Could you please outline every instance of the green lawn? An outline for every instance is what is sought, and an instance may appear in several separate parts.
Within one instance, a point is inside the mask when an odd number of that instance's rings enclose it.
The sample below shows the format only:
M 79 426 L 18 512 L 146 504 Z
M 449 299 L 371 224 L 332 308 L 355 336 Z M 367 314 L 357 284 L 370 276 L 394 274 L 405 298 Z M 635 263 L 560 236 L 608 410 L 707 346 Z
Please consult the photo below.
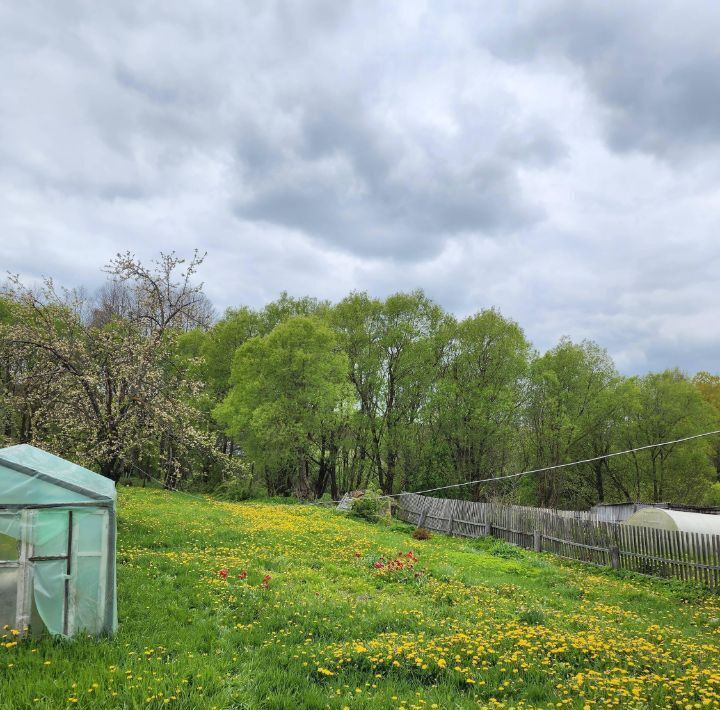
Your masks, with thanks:
M 87 706 L 211 708 L 386 707 L 424 708 L 589 706 L 613 703 L 623 707 L 720 706 L 720 598 L 683 585 L 564 563 L 489 540 L 448 539 L 438 535 L 427 541 L 412 540 L 407 525 L 369 525 L 314 506 L 206 502 L 158 490 L 122 489 L 119 500 L 118 589 L 120 629 L 113 639 L 41 640 L 14 645 L 9 637 L 0 643 L 0 708 Z M 399 559 L 403 565 L 379 562 Z

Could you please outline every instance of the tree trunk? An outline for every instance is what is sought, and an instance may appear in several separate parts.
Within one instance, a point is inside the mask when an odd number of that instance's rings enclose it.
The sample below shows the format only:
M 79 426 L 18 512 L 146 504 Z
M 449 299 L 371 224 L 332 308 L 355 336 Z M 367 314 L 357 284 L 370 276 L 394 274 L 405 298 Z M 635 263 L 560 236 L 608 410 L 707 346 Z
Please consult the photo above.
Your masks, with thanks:
M 389 448 L 387 455 L 387 468 L 383 486 L 382 487 L 383 492 L 387 495 L 391 494 L 393 491 L 394 478 L 397 464 L 397 455 L 395 451 Z
M 110 479 L 114 482 L 117 483 L 121 476 L 122 472 L 122 462 L 118 457 L 114 456 L 102 463 L 100 471 L 101 471 L 102 475 Z
M 299 457 L 297 463 L 297 478 L 294 487 L 294 491 L 295 496 L 303 500 L 309 500 L 312 496 L 312 489 L 308 477 L 308 463 L 305 457 Z
M 595 472 L 595 486 L 598 497 L 598 502 L 604 502 L 604 486 L 603 475 L 602 471 L 603 461 L 602 460 L 595 462 L 594 466 Z
M 336 475 L 337 460 L 338 456 L 338 451 L 334 436 L 330 437 L 328 465 L 331 491 L 331 496 L 333 500 L 338 500 L 339 496 Z

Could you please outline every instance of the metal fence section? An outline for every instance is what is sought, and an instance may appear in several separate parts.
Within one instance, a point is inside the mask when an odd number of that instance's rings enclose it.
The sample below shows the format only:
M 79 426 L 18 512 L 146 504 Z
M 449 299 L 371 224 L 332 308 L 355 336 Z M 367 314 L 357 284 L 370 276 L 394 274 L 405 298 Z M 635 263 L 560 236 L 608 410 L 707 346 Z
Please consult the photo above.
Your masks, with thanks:
M 396 516 L 403 521 L 431 530 L 457 536 L 476 537 L 490 535 L 524 548 L 547 552 L 572 560 L 663 577 L 670 577 L 696 582 L 713 589 L 720 589 L 720 536 L 716 535 L 631 526 L 600 520 L 590 512 L 562 511 L 509 505 L 427 497 L 408 493 L 398 497 L 394 507 Z

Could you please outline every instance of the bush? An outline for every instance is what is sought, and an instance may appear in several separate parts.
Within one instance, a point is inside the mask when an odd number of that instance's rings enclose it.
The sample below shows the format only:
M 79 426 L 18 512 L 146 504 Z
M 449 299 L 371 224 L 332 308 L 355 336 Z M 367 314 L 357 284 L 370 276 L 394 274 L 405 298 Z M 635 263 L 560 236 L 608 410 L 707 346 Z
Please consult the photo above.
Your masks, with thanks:
M 522 551 L 516 546 L 510 544 L 502 540 L 497 540 L 490 546 L 489 554 L 498 557 L 506 559 L 519 559 L 523 557 Z
M 720 481 L 712 485 L 706 496 L 705 503 L 710 506 L 720 506 Z
M 412 532 L 412 537 L 416 540 L 429 540 L 432 536 L 429 530 L 425 528 L 419 527 Z
M 367 495 L 353 500 L 350 511 L 352 515 L 370 522 L 377 522 L 383 505 L 381 500 L 376 496 Z

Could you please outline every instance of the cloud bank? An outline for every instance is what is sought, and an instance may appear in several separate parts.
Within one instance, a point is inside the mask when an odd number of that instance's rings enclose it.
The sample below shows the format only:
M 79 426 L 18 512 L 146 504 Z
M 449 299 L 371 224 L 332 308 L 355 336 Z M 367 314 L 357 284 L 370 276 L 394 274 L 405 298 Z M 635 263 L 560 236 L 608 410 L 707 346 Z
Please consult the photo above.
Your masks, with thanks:
M 219 308 L 244 303 L 260 306 L 282 290 L 337 300 L 353 288 L 381 295 L 419 287 L 460 316 L 494 305 L 521 324 L 537 348 L 551 347 L 561 335 L 594 339 L 607 348 L 625 373 L 672 367 L 719 370 L 720 253 L 720 52 L 716 50 L 720 10 L 705 2 L 609 3 L 551 1 L 526 4 L 333 2 L 124 2 L 105 6 L 69 0 L 63 3 L 6 3 L 0 9 L 0 268 L 33 279 L 48 273 L 67 285 L 99 283 L 101 267 L 115 251 L 129 249 L 146 258 L 162 250 L 208 250 L 203 273 L 209 295 Z

